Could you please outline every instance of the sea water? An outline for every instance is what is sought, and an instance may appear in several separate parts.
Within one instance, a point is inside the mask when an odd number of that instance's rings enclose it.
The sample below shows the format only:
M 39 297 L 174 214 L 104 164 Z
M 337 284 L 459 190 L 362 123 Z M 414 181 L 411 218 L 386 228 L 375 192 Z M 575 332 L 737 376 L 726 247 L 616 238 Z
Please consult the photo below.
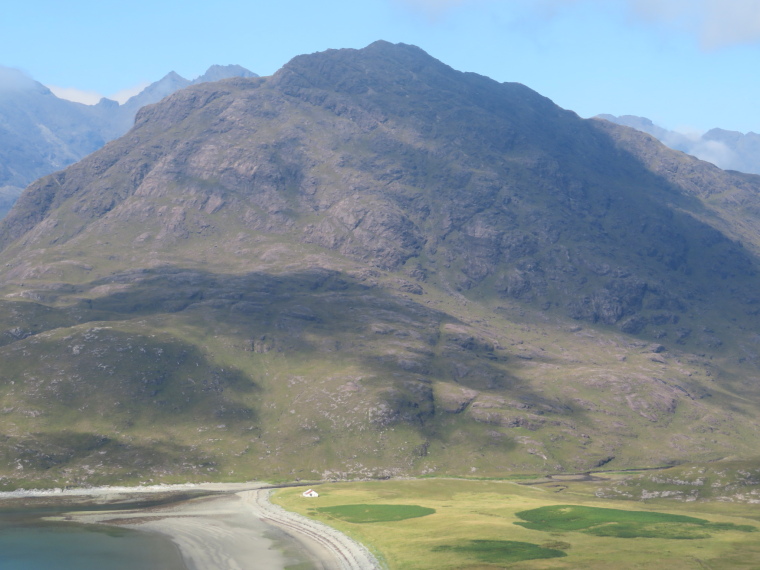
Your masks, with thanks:
M 178 549 L 169 539 L 157 534 L 110 526 L 43 521 L 40 517 L 60 515 L 59 509 L 34 509 L 29 511 L 20 510 L 0 511 L 0 570 L 188 570 Z

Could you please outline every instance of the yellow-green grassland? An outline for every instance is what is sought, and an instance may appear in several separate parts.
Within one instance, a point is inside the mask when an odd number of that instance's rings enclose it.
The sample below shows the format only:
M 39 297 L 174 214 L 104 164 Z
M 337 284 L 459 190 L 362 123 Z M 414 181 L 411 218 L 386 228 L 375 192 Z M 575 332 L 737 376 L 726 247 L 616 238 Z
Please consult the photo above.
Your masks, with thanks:
M 670 570 L 691 569 L 760 568 L 760 515 L 752 505 L 713 502 L 627 501 L 600 499 L 590 492 L 594 486 L 582 481 L 551 482 L 528 485 L 504 480 L 418 479 L 324 484 L 317 487 L 319 498 L 302 498 L 300 488 L 281 489 L 272 497 L 275 503 L 335 527 L 368 546 L 389 569 L 519 569 L 558 568 L 611 569 L 666 568 Z M 365 512 L 365 519 L 356 513 Z

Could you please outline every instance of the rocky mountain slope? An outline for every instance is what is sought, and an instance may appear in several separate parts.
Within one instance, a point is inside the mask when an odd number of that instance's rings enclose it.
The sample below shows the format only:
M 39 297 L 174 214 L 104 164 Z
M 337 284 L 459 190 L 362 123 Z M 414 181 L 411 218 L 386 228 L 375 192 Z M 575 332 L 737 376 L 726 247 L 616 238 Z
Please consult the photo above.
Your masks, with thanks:
M 122 104 L 103 98 L 98 105 L 89 106 L 56 97 L 48 88 L 13 69 L 0 67 L 0 192 L 0 217 L 4 216 L 21 190 L 38 178 L 64 168 L 103 146 L 107 142 L 124 134 L 132 127 L 135 115 L 142 106 L 156 102 L 177 90 L 190 85 L 234 76 L 251 77 L 256 75 L 240 66 L 213 66 L 202 76 L 191 82 L 172 72 Z
M 665 129 L 656 125 L 649 119 L 630 115 L 618 116 L 604 114 L 597 117 L 634 128 L 652 135 L 671 148 L 687 153 L 714 164 L 721 168 L 756 174 L 760 174 L 760 135 L 754 132 L 744 133 L 717 128 L 712 129 L 700 135 L 683 133 Z
M 377 42 L 362 50 L 337 50 L 297 57 L 270 78 L 238 78 L 192 86 L 140 111 L 131 132 L 73 166 L 30 185 L 0 227 L 1 336 L 0 451 L 10 468 L 0 474 L 9 487 L 23 480 L 89 482 L 257 477 L 296 478 L 438 473 L 479 475 L 665 464 L 753 455 L 760 416 L 757 289 L 759 177 L 726 172 L 665 147 L 648 135 L 601 120 L 583 120 L 527 88 L 453 70 L 414 47 Z

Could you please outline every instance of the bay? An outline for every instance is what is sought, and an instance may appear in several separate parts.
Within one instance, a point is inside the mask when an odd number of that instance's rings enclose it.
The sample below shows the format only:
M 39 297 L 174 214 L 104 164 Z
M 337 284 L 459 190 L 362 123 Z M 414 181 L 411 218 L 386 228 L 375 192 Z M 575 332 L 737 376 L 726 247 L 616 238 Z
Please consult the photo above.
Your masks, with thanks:
M 179 570 L 188 570 L 179 551 L 169 539 L 157 534 L 110 526 L 44 521 L 44 517 L 60 516 L 64 510 L 53 507 L 36 507 L 29 509 L 10 509 L 0 510 L 0 570 Z M 65 510 L 71 510 L 71 506 L 67 506 Z

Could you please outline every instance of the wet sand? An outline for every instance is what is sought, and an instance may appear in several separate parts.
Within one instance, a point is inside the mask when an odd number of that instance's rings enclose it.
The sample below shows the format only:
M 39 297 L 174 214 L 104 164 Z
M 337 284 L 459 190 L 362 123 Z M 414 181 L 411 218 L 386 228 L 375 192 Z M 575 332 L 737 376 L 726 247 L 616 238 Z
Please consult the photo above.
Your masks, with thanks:
M 365 570 L 378 569 L 382 567 L 377 560 L 364 546 L 331 527 L 298 514 L 291 512 L 271 503 L 268 498 L 271 491 L 266 489 L 261 489 L 238 493 L 259 519 L 276 526 L 297 539 L 312 553 L 313 560 L 317 562 L 316 568 L 331 570 L 337 569 L 344 570 L 360 569 Z
M 271 504 L 268 499 L 270 491 L 260 483 L 245 484 L 211 484 L 207 485 L 85 489 L 57 492 L 36 492 L 46 496 L 96 496 L 103 501 L 149 499 L 152 493 L 209 491 L 217 494 L 164 505 L 132 510 L 70 512 L 65 518 L 74 522 L 116 525 L 163 534 L 176 544 L 190 570 L 212 570 L 283 569 L 295 563 L 306 563 L 315 569 L 334 570 L 372 570 L 381 566 L 364 547 L 336 530 Z M 27 497 L 41 496 L 28 491 Z

